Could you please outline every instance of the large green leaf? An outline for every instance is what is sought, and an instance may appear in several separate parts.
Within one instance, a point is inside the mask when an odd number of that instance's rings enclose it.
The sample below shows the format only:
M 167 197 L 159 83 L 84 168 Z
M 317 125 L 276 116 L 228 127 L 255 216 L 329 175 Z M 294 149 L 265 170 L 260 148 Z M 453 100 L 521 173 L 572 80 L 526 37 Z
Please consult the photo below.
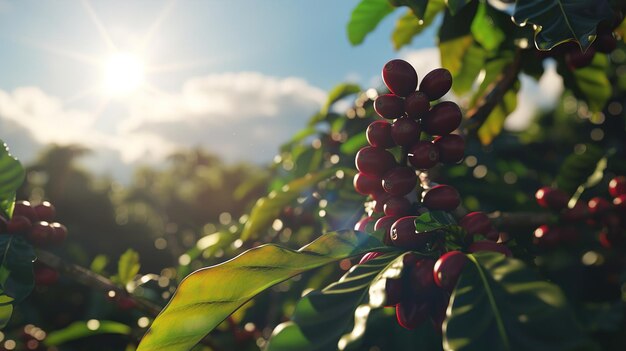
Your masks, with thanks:
M 505 39 L 505 34 L 492 17 L 495 11 L 492 7 L 485 2 L 481 2 L 478 7 L 478 9 L 471 25 L 471 31 L 476 41 L 481 44 L 481 46 L 490 51 L 496 50 Z
M 601 112 L 612 95 L 612 88 L 607 75 L 607 71 L 609 67 L 609 63 L 607 55 L 598 54 L 594 56 L 592 63 L 589 66 L 574 70 L 572 73 L 574 78 L 574 84 L 568 85 L 574 87 L 574 93 L 579 97 L 583 98 L 588 104 L 590 111 L 595 112 Z M 569 83 L 569 79 L 566 79 L 566 83 Z
M 100 320 L 91 320 L 86 322 L 75 322 L 64 328 L 47 334 L 44 344 L 47 346 L 57 346 L 67 342 L 95 335 L 109 334 L 130 335 L 132 330 L 128 325 L 114 321 Z
M 16 191 L 22 183 L 24 178 L 25 172 L 20 162 L 10 154 L 8 147 L 1 139 L 0 142 L 0 215 L 7 217 L 11 217 L 12 215 Z
M 34 287 L 33 262 L 36 257 L 33 248 L 23 237 L 14 235 L 0 235 L 0 251 L 1 255 L 0 272 L 0 289 L 7 295 L 16 301 L 13 303 L 18 303 L 28 296 Z
M 337 349 L 342 335 L 354 321 L 355 310 L 363 300 L 367 298 L 370 285 L 379 279 L 382 271 L 393 261 L 397 258 L 399 252 L 388 254 L 355 266 L 337 282 L 330 285 L 321 291 L 315 291 L 308 294 L 299 301 L 291 321 L 283 323 L 276 327 L 274 332 L 265 351 L 285 351 L 289 350 L 310 351 Z
M 560 43 L 571 40 L 577 40 L 585 50 L 590 46 L 595 37 L 598 23 L 611 18 L 612 12 L 607 1 L 583 0 L 527 0 L 523 1 L 517 1 L 513 16 L 516 23 L 521 26 L 526 25 L 535 25 L 535 44 L 541 50 L 549 50 Z
M 348 23 L 347 28 L 348 39 L 352 45 L 357 45 L 363 42 L 364 39 L 367 34 L 374 30 L 381 20 L 392 12 L 393 12 L 394 8 L 387 0 L 362 0 L 355 8 Z
M 607 161 L 605 151 L 601 147 L 591 144 L 585 144 L 579 151 L 570 155 L 563 161 L 556 179 L 557 187 L 569 194 L 574 194 L 575 201 L 585 189 L 596 185 L 602 178 L 605 167 L 606 169 Z
M 196 271 L 183 280 L 169 303 L 157 317 L 136 351 L 159 350 L 178 351 L 189 350 L 228 316 L 257 294 L 278 283 L 303 272 L 331 262 L 373 251 L 388 250 L 379 238 L 364 233 L 352 231 L 341 231 L 324 234 L 316 240 L 296 251 L 273 245 L 264 245 L 247 251 L 231 260 L 221 264 Z
M 495 137 L 499 135 L 504 125 L 506 118 L 517 108 L 517 93 L 519 89 L 519 82 L 516 82 L 511 89 L 506 92 L 501 100 L 492 111 L 477 132 L 479 139 L 483 145 L 487 145 L 491 143 Z
M 412 11 L 408 11 L 398 19 L 391 37 L 394 49 L 398 50 L 404 46 L 410 44 L 413 38 L 425 29 L 430 26 L 439 13 L 444 10 L 445 6 L 444 1 L 440 0 L 429 0 L 423 16 L 418 16 Z
M 453 293 L 444 327 L 444 349 L 457 351 L 472 350 L 535 351 L 580 350 L 595 350 L 594 345 L 583 333 L 567 303 L 565 296 L 557 286 L 542 280 L 520 260 L 508 258 L 501 254 L 491 252 L 472 255 L 468 255 L 470 261 L 464 269 Z
M 335 168 L 329 168 L 314 174 L 308 174 L 302 178 L 296 179 L 287 184 L 279 191 L 272 191 L 268 196 L 259 199 L 251 211 L 250 216 L 243 229 L 241 236 L 242 240 L 252 239 L 258 237 L 261 233 L 261 231 L 266 229 L 280 213 L 285 206 L 299 197 L 303 191 L 313 186 L 321 181 L 329 178 L 336 173 L 339 169 Z

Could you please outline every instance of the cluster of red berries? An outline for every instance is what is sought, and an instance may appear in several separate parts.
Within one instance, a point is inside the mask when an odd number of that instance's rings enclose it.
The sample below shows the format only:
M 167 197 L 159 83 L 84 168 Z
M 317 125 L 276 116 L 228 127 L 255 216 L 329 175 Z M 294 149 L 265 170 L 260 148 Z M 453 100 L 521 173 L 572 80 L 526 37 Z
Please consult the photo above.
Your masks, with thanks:
M 374 200 L 373 213 L 358 222 L 354 229 L 365 232 L 369 223 L 375 221 L 374 230 L 384 230 L 383 242 L 388 245 L 407 250 L 444 253 L 437 259 L 420 256 L 410 252 L 403 256 L 403 270 L 399 279 L 386 279 L 386 306 L 395 306 L 398 323 L 406 328 L 412 329 L 430 318 L 440 332 L 450 295 L 468 258 L 462 251 L 447 251 L 442 230 L 417 231 L 416 220 L 420 215 L 430 211 L 453 211 L 460 205 L 460 196 L 456 189 L 448 185 L 437 185 L 430 187 L 422 182 L 423 196 L 413 195 L 418 185 L 418 172 L 434 167 L 438 162 L 453 163 L 462 161 L 465 145 L 462 137 L 451 133 L 458 128 L 463 116 L 456 103 L 445 101 L 431 107 L 430 102 L 439 99 L 450 90 L 452 79 L 450 73 L 444 69 L 436 69 L 427 74 L 416 91 L 418 80 L 416 72 L 410 64 L 402 60 L 392 60 L 385 65 L 382 73 L 383 81 L 392 93 L 379 96 L 374 102 L 374 108 L 381 117 L 394 121 L 378 120 L 369 125 L 366 135 L 370 146 L 364 147 L 357 153 L 355 161 L 359 173 L 354 177 L 354 188 L 361 194 L 370 196 Z M 467 252 L 496 251 L 511 257 L 510 249 L 497 242 L 500 235 L 483 212 L 473 212 L 460 219 L 459 226 L 464 234 L 463 245 Z M 379 252 L 370 252 L 361 259 L 360 264 L 379 256 Z M 400 162 L 388 149 L 400 147 Z
M 599 242 L 607 248 L 621 246 L 626 242 L 626 176 L 617 176 L 610 180 L 608 188 L 612 201 L 602 197 L 593 197 L 586 203 L 579 201 L 571 208 L 567 207 L 571 196 L 558 188 L 542 187 L 534 194 L 539 205 L 552 210 L 558 212 L 560 221 L 559 225 L 549 225 L 545 224 L 537 228 L 534 232 L 534 242 L 539 248 L 546 249 L 556 248 L 559 244 L 575 243 L 580 238 L 579 225 L 584 224 L 599 229 Z
M 32 245 L 40 247 L 60 244 L 67 238 L 67 228 L 63 225 L 55 221 L 56 211 L 53 205 L 46 201 L 34 206 L 29 201 L 18 201 L 15 205 L 12 219 L 8 220 L 0 216 L 0 234 L 20 235 L 27 239 Z

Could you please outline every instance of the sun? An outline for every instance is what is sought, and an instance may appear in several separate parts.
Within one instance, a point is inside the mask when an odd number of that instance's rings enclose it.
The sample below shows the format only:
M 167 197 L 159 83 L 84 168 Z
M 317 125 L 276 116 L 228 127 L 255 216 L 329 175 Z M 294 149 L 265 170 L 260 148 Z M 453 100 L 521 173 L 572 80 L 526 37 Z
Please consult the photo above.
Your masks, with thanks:
M 104 61 L 103 68 L 103 90 L 106 95 L 114 97 L 126 97 L 137 91 L 141 87 L 144 82 L 144 73 L 145 67 L 143 62 L 137 55 L 127 52 L 118 52 Z

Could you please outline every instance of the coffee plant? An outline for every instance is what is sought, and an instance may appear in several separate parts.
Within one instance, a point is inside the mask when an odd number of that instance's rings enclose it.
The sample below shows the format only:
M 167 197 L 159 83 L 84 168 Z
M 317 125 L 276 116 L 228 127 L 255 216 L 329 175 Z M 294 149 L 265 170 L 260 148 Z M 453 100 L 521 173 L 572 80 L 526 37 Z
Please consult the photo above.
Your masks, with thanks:
M 395 49 L 401 49 L 435 25 L 442 66 L 420 77 L 411 63 L 399 58 L 382 63 L 380 88 L 342 83 L 329 92 L 327 102 L 292 139 L 284 143 L 271 165 L 262 170 L 241 166 L 228 167 L 200 150 L 173 155 L 171 170 L 141 169 L 133 186 L 92 187 L 88 176 L 72 167 L 72 159 L 85 152 L 78 147 L 50 149 L 37 164 L 24 168 L 4 144 L 0 151 L 0 350 L 372 350 L 626 350 L 626 255 L 626 3 L 615 0 L 584 1 L 360 0 L 348 21 L 347 36 L 352 45 L 360 45 L 385 17 L 401 11 L 390 38 Z M 517 106 L 522 77 L 539 80 L 548 66 L 555 66 L 565 88 L 555 108 L 537 113 L 527 130 L 513 133 L 502 128 Z M 153 240 L 156 252 L 130 240 Z M 111 272 L 109 256 L 120 257 Z

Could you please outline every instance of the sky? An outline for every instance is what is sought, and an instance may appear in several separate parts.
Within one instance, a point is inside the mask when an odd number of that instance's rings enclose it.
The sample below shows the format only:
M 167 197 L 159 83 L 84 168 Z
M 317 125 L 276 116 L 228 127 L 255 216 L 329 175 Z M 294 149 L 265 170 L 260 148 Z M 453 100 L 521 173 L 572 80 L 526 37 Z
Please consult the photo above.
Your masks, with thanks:
M 158 164 L 170 153 L 181 147 L 204 147 L 229 161 L 269 162 L 277 152 L 279 145 L 288 140 L 325 101 L 327 92 L 336 84 L 347 81 L 358 83 L 365 89 L 380 86 L 380 69 L 389 59 L 402 57 L 415 64 L 421 77 L 440 63 L 433 30 L 426 31 L 407 48 L 397 52 L 393 50 L 389 38 L 395 21 L 405 10 L 399 10 L 383 21 L 361 46 L 350 46 L 346 34 L 346 25 L 358 0 L 265 0 L 205 0 L 26 0 L 16 1 L 0 0 L 0 138 L 10 146 L 12 153 L 25 162 L 33 160 L 41 146 L 49 143 L 85 145 L 94 152 L 84 161 L 93 171 L 109 174 L 122 181 L 129 180 L 134 166 L 147 163 Z M 527 78 L 524 93 L 528 99 L 545 98 L 536 84 Z M 531 112 L 527 109 L 512 121 L 524 121 Z M 553 91 L 554 79 L 546 79 L 546 89 Z M 143 74 L 137 73 L 133 67 L 143 67 Z M 134 78 L 138 81 L 133 87 L 127 86 Z

